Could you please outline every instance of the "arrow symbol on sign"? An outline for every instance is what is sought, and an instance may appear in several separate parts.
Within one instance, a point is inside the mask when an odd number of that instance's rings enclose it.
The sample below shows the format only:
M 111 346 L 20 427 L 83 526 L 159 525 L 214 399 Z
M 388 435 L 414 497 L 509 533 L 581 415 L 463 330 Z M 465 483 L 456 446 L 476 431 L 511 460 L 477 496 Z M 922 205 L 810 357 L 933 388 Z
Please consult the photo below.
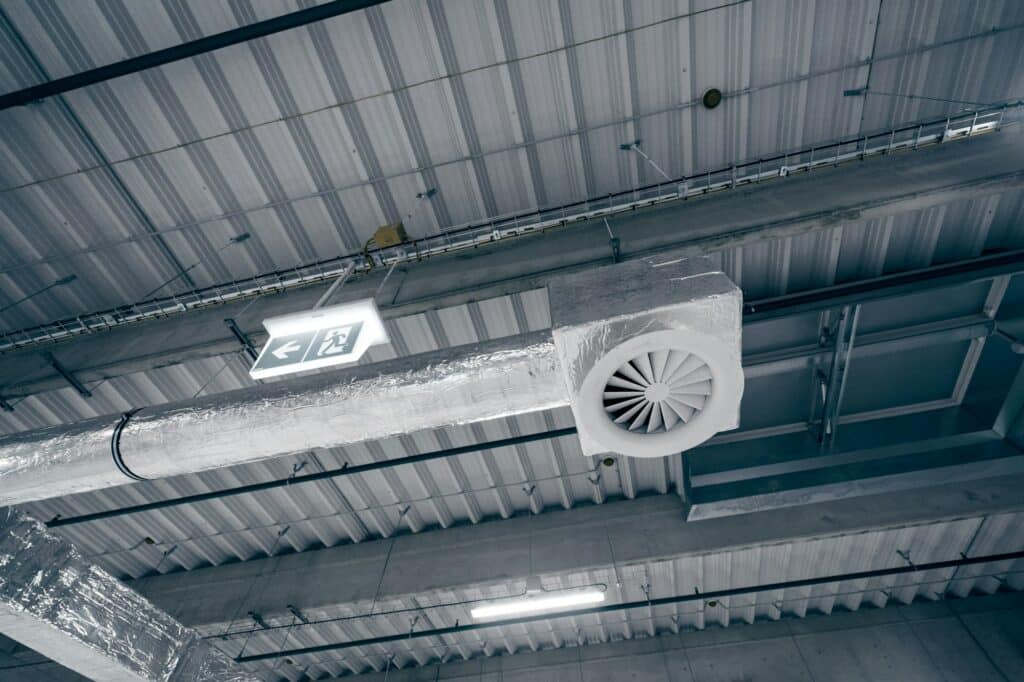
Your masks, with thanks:
M 297 342 L 291 341 L 276 350 L 272 351 L 272 354 L 279 360 L 283 360 L 287 359 L 289 354 L 301 349 L 302 346 Z

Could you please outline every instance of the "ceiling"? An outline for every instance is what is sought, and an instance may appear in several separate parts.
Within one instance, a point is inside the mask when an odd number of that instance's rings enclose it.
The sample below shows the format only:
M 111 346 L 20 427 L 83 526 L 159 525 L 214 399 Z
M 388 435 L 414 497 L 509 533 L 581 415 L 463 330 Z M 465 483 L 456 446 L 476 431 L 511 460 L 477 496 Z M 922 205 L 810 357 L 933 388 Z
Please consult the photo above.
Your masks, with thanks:
M 600 2 L 392 2 L 0 113 L 0 226 L 0 302 L 18 299 L 71 272 L 79 279 L 16 307 L 0 320 L 6 331 L 360 251 L 378 225 L 403 220 L 414 238 L 511 213 L 606 195 L 660 179 L 653 167 L 618 146 L 640 138 L 645 152 L 672 177 L 698 174 L 750 159 L 960 111 L 969 105 L 882 95 L 843 97 L 841 92 L 870 85 L 871 90 L 986 103 L 1014 100 L 1024 94 L 1019 35 L 1024 26 L 1024 8 L 1012 1 L 971 3 L 857 2 Z M 0 68 L 0 91 L 9 91 L 294 10 L 292 2 L 167 2 L 151 5 L 106 1 L 36 3 L 5 0 Z M 726 94 L 721 110 L 707 111 L 697 104 L 710 86 Z M 240 233 L 250 233 L 249 241 L 223 248 Z M 431 188 L 439 191 L 425 203 L 415 196 Z
M 512 214 L 587 200 L 661 181 L 655 165 L 618 145 L 636 140 L 657 166 L 674 179 L 1024 97 L 1024 5 L 1016 2 L 779 1 L 395 0 L 381 5 L 0 112 L 0 309 L 72 272 L 78 279 L 0 313 L 2 333 L 361 253 L 378 226 L 402 220 L 413 238 L 430 237 Z M 838 305 L 745 323 L 743 346 L 747 385 L 740 428 L 683 457 L 654 460 L 585 458 L 572 434 L 489 448 L 486 443 L 573 427 L 568 408 L 450 428 L 34 503 L 24 507 L 45 522 L 169 499 L 162 508 L 58 526 L 57 530 L 106 570 L 128 581 L 328 549 L 661 495 L 680 495 L 692 513 L 719 516 L 797 504 L 786 493 L 813 489 L 831 499 L 927 486 L 932 467 L 919 441 L 944 446 L 987 435 L 1022 361 L 991 333 L 995 324 L 1023 333 L 1024 280 L 1003 274 L 953 288 L 934 287 L 861 304 L 839 446 L 825 457 L 809 439 L 817 377 L 833 353 L 819 338 Z M 613 613 L 410 641 L 407 646 L 368 645 L 246 663 L 269 679 L 320 679 L 456 659 L 642 637 L 667 632 L 1022 588 L 1018 563 L 1003 563 L 821 586 Z M 712 259 L 755 301 L 1024 248 L 1024 190 L 1007 189 L 871 219 L 850 218 L 824 229 L 712 252 Z M 606 583 L 615 602 L 891 566 L 899 549 L 923 561 L 1021 548 L 1020 514 L 1006 513 L 927 523 L 544 575 L 545 588 Z M 306 2 L 164 0 L 160 2 L 0 0 L 0 94 L 296 10 Z M 457 589 L 431 590 L 370 604 L 355 600 L 303 613 L 307 626 L 287 611 L 196 626 L 233 657 L 404 633 L 415 608 L 420 628 L 469 619 L 464 601 L 515 594 L 522 584 L 469 583 Z M 0 433 L 13 433 L 253 386 L 244 352 L 180 361 L 87 384 L 88 398 L 71 386 L 18 398 L 0 416 Z M 551 328 L 546 288 L 533 289 L 389 318 L 390 345 L 371 349 L 365 363 Z M 177 497 L 472 445 L 477 451 L 264 491 L 178 504 Z M 978 477 L 994 465 L 1019 474 L 1020 451 L 935 472 Z M 841 470 L 857 492 L 832 488 L 834 472 L 859 460 L 880 468 L 869 473 Z M 718 110 L 703 109 L 699 97 L 712 86 L 726 95 Z M 938 419 L 954 412 L 972 420 L 942 432 Z M 871 455 L 860 441 L 866 432 L 885 442 Z M 867 84 L 868 95 L 842 96 Z
M 578 617 L 553 618 L 538 624 L 503 627 L 451 636 L 419 638 L 404 645 L 368 645 L 336 651 L 288 655 L 290 663 L 281 666 L 279 658 L 262 663 L 288 679 L 299 679 L 299 674 L 340 676 L 389 666 L 400 668 L 423 666 L 441 659 L 472 658 L 654 636 L 656 632 L 680 632 L 831 612 L 884 607 L 888 601 L 905 604 L 918 600 L 935 601 L 938 594 L 992 594 L 1008 579 L 1012 589 L 1024 589 L 1024 577 L 1009 562 L 905 576 L 891 576 L 818 587 L 799 588 Z M 695 586 L 706 592 L 773 581 L 872 568 L 902 550 L 920 562 L 945 559 L 959 551 L 990 553 L 1002 546 L 1024 542 L 1019 513 L 800 542 L 620 567 L 616 566 L 544 579 L 544 589 L 554 590 L 599 584 L 608 585 L 609 601 L 637 602 L 680 594 Z M 299 624 L 291 613 L 258 625 L 250 620 L 203 629 L 233 656 L 250 656 L 406 632 L 414 617 L 418 628 L 427 629 L 457 622 L 471 622 L 468 602 L 515 596 L 524 592 L 525 583 L 459 590 L 444 590 L 400 600 L 346 604 L 343 608 L 303 611 L 312 625 Z M 367 617 L 371 609 L 388 615 Z

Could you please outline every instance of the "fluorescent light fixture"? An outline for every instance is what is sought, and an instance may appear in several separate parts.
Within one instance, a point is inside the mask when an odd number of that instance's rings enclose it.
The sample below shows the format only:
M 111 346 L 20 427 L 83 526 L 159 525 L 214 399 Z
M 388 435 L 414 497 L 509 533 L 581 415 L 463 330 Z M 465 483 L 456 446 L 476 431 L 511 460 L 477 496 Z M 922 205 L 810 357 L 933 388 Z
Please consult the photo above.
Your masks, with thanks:
M 605 592 L 596 590 L 558 594 L 547 596 L 531 596 L 489 604 L 471 609 L 471 616 L 475 619 L 483 619 L 578 607 L 605 601 Z

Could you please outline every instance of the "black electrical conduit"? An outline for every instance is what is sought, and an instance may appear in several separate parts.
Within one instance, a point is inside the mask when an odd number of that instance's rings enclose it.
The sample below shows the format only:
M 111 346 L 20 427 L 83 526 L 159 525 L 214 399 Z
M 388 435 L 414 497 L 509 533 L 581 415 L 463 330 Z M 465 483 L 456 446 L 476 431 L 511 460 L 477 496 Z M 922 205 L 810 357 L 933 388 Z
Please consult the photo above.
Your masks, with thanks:
M 28 104 L 49 97 L 202 54 L 363 9 L 380 4 L 387 0 L 336 0 L 194 40 L 43 83 L 20 90 L 0 95 L 0 110 Z
M 363 473 L 400 466 L 448 458 L 470 453 L 574 435 L 578 432 L 574 426 L 565 428 L 456 447 L 357 465 L 345 465 L 339 468 L 308 474 L 291 476 L 285 479 L 278 479 L 221 490 L 207 492 L 65 518 L 57 517 L 47 522 L 48 527 L 53 528 L 100 520 L 130 514 L 233 496 Z
M 428 637 L 438 637 L 499 627 L 524 624 L 566 617 L 575 617 L 641 608 L 648 608 L 697 601 L 717 599 L 746 594 L 789 589 L 831 583 L 868 579 L 886 576 L 937 570 L 980 564 L 1024 559 L 1024 550 L 1013 552 L 971 557 L 962 554 L 958 559 L 877 569 L 718 590 L 613 604 L 485 622 L 406 632 L 397 634 L 242 656 L 235 659 L 238 663 L 244 663 L 370 646 Z
M 862 281 L 744 304 L 744 323 L 787 315 L 791 315 L 855 301 L 859 302 L 913 293 L 921 290 L 924 284 L 930 289 L 966 283 L 1019 272 L 1024 266 L 1024 249 Z M 64 518 L 57 516 L 47 522 L 47 526 L 53 528 L 102 520 L 115 517 L 284 487 L 291 485 L 324 480 L 422 462 L 448 458 L 465 454 L 574 435 L 578 432 L 574 426 L 555 430 L 462 446 L 353 466 L 346 465 L 337 469 L 263 482 Z M 116 463 L 120 455 L 115 432 L 112 450 Z M 123 428 L 128 419 L 123 417 L 119 427 Z

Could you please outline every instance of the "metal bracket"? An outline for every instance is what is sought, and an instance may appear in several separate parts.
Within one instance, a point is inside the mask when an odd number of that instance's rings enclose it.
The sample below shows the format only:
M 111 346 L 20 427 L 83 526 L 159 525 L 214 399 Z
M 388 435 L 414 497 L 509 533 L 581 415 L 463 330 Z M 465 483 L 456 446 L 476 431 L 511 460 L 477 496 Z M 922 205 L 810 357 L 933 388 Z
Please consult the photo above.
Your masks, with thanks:
M 224 322 L 232 333 L 242 346 L 245 351 L 253 361 L 257 360 L 259 354 L 249 337 L 239 327 L 234 319 L 230 318 L 225 318 Z
M 286 607 L 289 612 L 299 621 L 303 622 L 305 624 L 310 624 L 310 620 L 296 607 L 294 605 L 288 604 Z
M 820 421 L 812 420 L 812 428 L 815 427 L 816 435 L 823 452 L 831 450 L 834 443 L 846 382 L 851 353 L 855 339 L 860 310 L 860 305 L 851 306 L 847 305 L 840 310 L 833 326 L 825 328 L 819 342 L 823 345 L 833 343 L 833 353 L 827 377 L 819 368 L 818 373 L 822 393 L 821 400 L 822 408 Z
M 139 411 L 140 408 L 123 413 L 118 423 L 113 430 L 111 441 L 111 452 L 114 463 L 120 472 L 130 479 L 137 481 L 148 480 L 130 470 L 124 461 L 120 448 L 120 441 L 123 430 L 132 416 Z
M 249 611 L 247 615 L 248 615 L 259 628 L 264 629 L 270 628 L 263 618 L 262 615 L 254 611 Z
M 92 394 L 73 374 L 60 363 L 52 353 L 47 351 L 43 356 L 47 361 L 82 397 L 91 398 Z

